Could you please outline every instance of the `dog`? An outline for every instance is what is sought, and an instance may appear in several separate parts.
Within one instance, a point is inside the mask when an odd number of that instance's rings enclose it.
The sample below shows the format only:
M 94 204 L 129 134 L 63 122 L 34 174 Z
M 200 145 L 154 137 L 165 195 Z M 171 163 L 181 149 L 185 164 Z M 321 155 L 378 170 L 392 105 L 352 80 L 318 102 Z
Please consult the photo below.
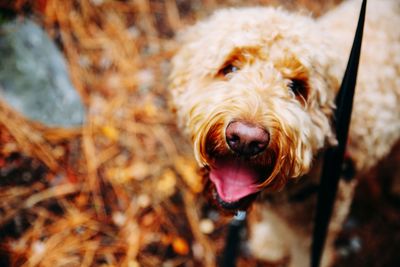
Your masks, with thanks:
M 194 157 L 206 174 L 207 188 L 218 206 L 225 211 L 245 210 L 253 205 L 249 220 L 249 247 L 252 255 L 272 265 L 285 266 L 309 266 L 309 257 L 313 212 L 316 200 L 314 192 L 318 185 L 319 170 L 323 152 L 327 147 L 337 145 L 333 120 L 335 101 L 344 72 L 355 31 L 361 1 L 350 0 L 344 2 L 333 10 L 316 19 L 306 14 L 292 13 L 279 8 L 261 7 L 230 8 L 217 11 L 210 17 L 188 28 L 178 37 L 181 47 L 173 59 L 169 87 L 179 126 L 193 145 Z M 325 249 L 322 266 L 330 266 L 335 258 L 333 243 L 347 215 L 358 179 L 388 154 L 400 137 L 400 29 L 400 2 L 394 0 L 368 1 L 363 43 L 345 161 L 352 167 L 357 179 L 341 179 Z

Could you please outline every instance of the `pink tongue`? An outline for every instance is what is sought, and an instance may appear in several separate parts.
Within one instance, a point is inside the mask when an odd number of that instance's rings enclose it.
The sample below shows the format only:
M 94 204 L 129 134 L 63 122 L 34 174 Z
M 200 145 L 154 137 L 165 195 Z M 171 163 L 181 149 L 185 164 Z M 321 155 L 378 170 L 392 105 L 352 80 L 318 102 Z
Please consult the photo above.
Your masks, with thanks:
M 226 163 L 220 164 L 210 171 L 210 177 L 211 181 L 215 184 L 218 194 L 221 199 L 226 202 L 234 202 L 242 198 L 258 191 L 258 187 L 256 186 L 259 174 L 253 169 L 240 162 L 228 162 Z

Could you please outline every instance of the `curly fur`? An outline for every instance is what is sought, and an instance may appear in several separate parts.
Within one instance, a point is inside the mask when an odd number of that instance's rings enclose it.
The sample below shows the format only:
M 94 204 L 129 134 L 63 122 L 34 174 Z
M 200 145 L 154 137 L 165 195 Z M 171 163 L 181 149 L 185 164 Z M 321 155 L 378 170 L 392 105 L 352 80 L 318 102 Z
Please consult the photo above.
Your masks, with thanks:
M 321 43 L 320 38 L 304 41 L 303 32 L 315 32 L 320 31 L 309 18 L 270 8 L 224 9 L 206 21 L 189 30 L 183 40 L 186 44 L 174 59 L 171 87 L 181 126 L 190 135 L 193 142 L 196 159 L 203 165 L 211 164 L 206 149 L 206 141 L 211 135 L 213 140 L 220 140 L 215 146 L 222 155 L 227 148 L 224 142 L 224 128 L 233 119 L 249 121 L 268 126 L 271 133 L 270 155 L 266 155 L 266 161 L 276 160 L 272 173 L 261 186 L 265 186 L 277 176 L 281 179 L 300 176 L 308 172 L 314 154 L 333 138 L 330 122 L 333 105 L 334 92 L 324 88 L 338 85 L 337 80 L 331 73 L 329 63 L 333 60 L 332 55 L 325 53 L 328 49 L 328 43 Z M 308 95 L 309 101 L 303 105 L 286 89 L 290 78 L 298 78 L 306 81 L 309 89 Z M 227 63 L 238 60 L 243 66 L 239 74 L 226 79 L 218 73 Z M 293 19 L 297 23 L 291 27 L 287 27 Z M 207 47 L 207 54 L 199 53 Z
M 266 7 L 225 9 L 218 11 L 209 18 L 191 27 L 180 36 L 181 48 L 173 59 L 170 89 L 179 124 L 192 141 L 195 157 L 199 165 L 207 168 L 215 164 L 215 160 L 222 157 L 232 157 L 225 140 L 225 129 L 231 120 L 241 120 L 265 127 L 270 132 L 270 144 L 265 152 L 252 159 L 254 166 L 269 166 L 268 172 L 258 186 L 272 190 L 280 189 L 291 179 L 309 174 L 319 152 L 328 146 L 336 144 L 332 120 L 335 99 L 347 60 L 356 24 L 360 1 L 348 1 L 317 20 L 303 14 L 296 14 L 280 9 Z M 400 137 L 400 30 L 396 25 L 400 25 L 400 2 L 393 0 L 369 1 L 362 53 L 349 138 L 348 155 L 352 158 L 359 173 L 367 170 L 387 154 Z M 346 216 L 352 193 L 346 193 L 344 212 L 336 212 L 336 220 L 339 224 Z M 290 83 L 295 80 L 302 84 L 302 92 L 296 93 L 290 90 Z M 224 75 L 224 68 L 233 64 L 239 71 Z M 340 192 L 353 192 L 354 183 Z M 290 258 L 298 258 L 292 250 Z

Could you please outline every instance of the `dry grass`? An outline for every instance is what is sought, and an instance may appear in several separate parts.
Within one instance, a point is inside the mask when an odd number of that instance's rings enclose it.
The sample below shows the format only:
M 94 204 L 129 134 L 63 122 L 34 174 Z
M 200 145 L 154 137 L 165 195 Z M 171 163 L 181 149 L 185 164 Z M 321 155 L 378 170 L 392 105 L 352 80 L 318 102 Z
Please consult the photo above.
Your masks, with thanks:
M 212 0 L 194 1 L 150 0 L 121 1 L 101 0 L 47 0 L 35 1 L 17 0 L 4 6 L 21 13 L 28 7 L 64 52 L 69 64 L 70 75 L 87 108 L 87 120 L 82 128 L 73 130 L 50 129 L 27 120 L 8 107 L 6 103 L 0 103 L 0 165 L 3 177 L 9 175 L 4 171 L 14 163 L 17 170 L 26 157 L 32 159 L 28 168 L 29 179 L 5 178 L 0 183 L 0 218 L 2 255 L 8 254 L 11 266 L 182 266 L 215 266 L 217 257 L 223 246 L 224 226 L 228 219 L 218 216 L 199 195 L 202 190 L 202 184 L 189 148 L 176 128 L 173 114 L 169 113 L 166 87 L 170 59 L 177 47 L 172 38 L 177 31 L 221 6 L 260 4 L 283 2 L 289 8 L 307 7 L 318 15 L 338 1 L 220 1 Z M 45 166 L 42 171 L 32 172 L 38 165 Z

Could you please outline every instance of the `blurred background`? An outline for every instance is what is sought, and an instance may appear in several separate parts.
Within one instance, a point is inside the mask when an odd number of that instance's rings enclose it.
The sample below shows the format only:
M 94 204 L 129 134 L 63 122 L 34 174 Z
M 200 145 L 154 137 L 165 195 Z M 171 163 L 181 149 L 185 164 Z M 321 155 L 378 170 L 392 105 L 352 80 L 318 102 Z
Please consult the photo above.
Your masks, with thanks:
M 203 185 L 189 146 L 176 127 L 174 116 L 169 110 L 167 89 L 170 60 L 179 45 L 173 40 L 176 33 L 220 7 L 265 5 L 282 6 L 291 10 L 303 10 L 316 17 L 337 5 L 339 0 L 316 1 L 308 0 L 255 1 L 233 0 L 120 0 L 0 0 L 0 266 L 215 266 L 223 249 L 227 223 L 231 219 L 221 215 L 205 201 L 202 195 Z M 400 266 L 400 184 L 393 183 L 400 160 L 397 146 L 391 156 L 392 160 L 381 164 L 367 175 L 358 188 L 351 213 L 336 243 L 340 257 L 335 266 Z M 268 266 L 251 258 L 246 249 L 241 249 L 238 266 Z

